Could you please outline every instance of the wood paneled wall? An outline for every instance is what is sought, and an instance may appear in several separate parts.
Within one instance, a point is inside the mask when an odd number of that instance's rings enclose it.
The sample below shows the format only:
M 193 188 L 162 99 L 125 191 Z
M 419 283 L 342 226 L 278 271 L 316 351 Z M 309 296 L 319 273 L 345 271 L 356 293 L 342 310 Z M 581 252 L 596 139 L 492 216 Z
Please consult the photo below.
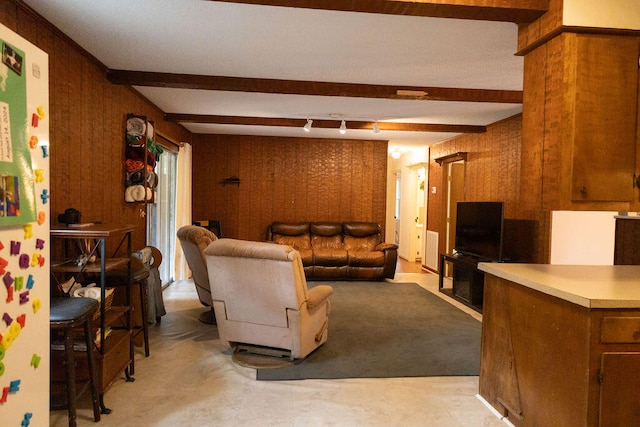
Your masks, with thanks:
M 221 220 L 223 236 L 251 240 L 264 240 L 268 224 L 276 221 L 373 221 L 385 226 L 387 141 L 361 141 L 221 135 L 194 135 L 193 150 L 193 220 Z M 235 176 L 241 180 L 240 184 L 222 184 L 223 179 Z
M 518 38 L 518 50 L 529 49 L 542 38 L 546 37 L 562 26 L 563 14 L 563 4 L 564 0 L 549 0 L 548 10 L 538 19 L 531 23 L 519 25 Z
M 136 92 L 124 86 L 112 85 L 105 77 L 105 67 L 44 20 L 23 7 L 7 0 L 0 3 L 0 22 L 49 54 L 50 104 L 46 115 L 50 121 L 51 224 L 57 223 L 57 216 L 67 208 L 73 207 L 81 211 L 83 222 L 102 222 L 106 224 L 133 224 L 137 226 L 133 237 L 134 249 L 145 245 L 145 218 L 139 214 L 145 210 L 145 205 L 129 204 L 124 202 L 124 139 L 125 117 L 128 112 L 145 115 L 156 123 L 156 128 L 178 141 L 190 142 L 191 134 L 181 126 L 163 121 L 163 113 Z
M 428 230 L 437 231 L 443 237 L 446 211 L 443 169 L 446 165 L 439 166 L 434 159 L 459 152 L 468 152 L 465 164 L 465 201 L 505 201 L 505 218 L 536 220 L 540 239 L 535 250 L 537 262 L 549 262 L 541 260 L 548 256 L 548 213 L 537 211 L 524 211 L 521 201 L 524 195 L 520 192 L 522 115 L 518 115 L 489 126 L 485 134 L 469 134 L 431 146 L 430 151 L 429 186 L 436 186 L 438 192 L 436 196 L 428 198 Z M 440 252 L 444 252 L 444 239 L 440 238 Z

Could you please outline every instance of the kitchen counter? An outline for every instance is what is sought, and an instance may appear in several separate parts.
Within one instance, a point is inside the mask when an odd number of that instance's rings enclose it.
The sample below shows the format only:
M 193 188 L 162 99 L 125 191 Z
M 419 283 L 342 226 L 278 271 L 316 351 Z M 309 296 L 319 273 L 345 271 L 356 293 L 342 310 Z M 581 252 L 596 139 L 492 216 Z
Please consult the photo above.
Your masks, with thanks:
M 593 266 L 481 263 L 477 266 L 485 275 L 479 394 L 515 426 L 579 425 L 593 427 L 605 425 L 640 425 L 640 340 L 640 265 Z
M 640 266 L 632 265 L 600 266 L 528 264 L 478 263 L 478 269 L 503 279 L 511 281 L 529 288 L 587 308 L 640 308 Z

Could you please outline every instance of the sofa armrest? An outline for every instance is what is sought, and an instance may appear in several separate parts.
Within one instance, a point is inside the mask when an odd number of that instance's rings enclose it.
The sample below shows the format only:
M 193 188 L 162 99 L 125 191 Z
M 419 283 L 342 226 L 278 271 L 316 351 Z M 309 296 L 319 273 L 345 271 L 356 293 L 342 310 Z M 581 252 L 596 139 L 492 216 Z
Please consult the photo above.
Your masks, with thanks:
M 315 287 L 308 290 L 307 308 L 312 311 L 319 307 L 331 296 L 333 292 L 333 288 L 328 285 L 320 285 Z
M 397 253 L 398 245 L 391 243 L 386 243 L 382 242 L 375 248 L 383 251 L 384 255 L 384 269 L 383 276 L 386 278 L 393 279 L 395 274 L 396 267 L 397 261 Z
M 398 245 L 391 243 L 381 242 L 383 243 L 378 244 L 375 249 L 377 251 L 384 251 L 390 249 L 398 249 Z

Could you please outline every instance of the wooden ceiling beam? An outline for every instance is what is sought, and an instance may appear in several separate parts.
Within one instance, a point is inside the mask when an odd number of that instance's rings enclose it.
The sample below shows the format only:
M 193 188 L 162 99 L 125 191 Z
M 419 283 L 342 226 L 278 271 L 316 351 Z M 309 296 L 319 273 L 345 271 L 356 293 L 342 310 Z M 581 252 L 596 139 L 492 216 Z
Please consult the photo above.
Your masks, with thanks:
M 290 80 L 213 76 L 118 70 L 109 70 L 106 75 L 111 83 L 122 85 L 188 89 L 261 93 L 364 98 L 413 100 L 505 103 L 521 104 L 523 97 L 522 91 L 479 89 L 378 85 Z
M 434 0 L 430 1 L 418 0 L 270 0 L 220 0 L 225 2 L 274 6 L 340 11 L 428 17 L 513 22 L 517 24 L 533 22 L 548 10 L 548 0 Z
M 257 126 L 296 127 L 302 128 L 306 123 L 306 119 L 277 118 L 261 117 L 248 117 L 213 115 L 167 113 L 164 117 L 165 121 L 180 123 L 194 123 Z M 426 132 L 475 133 L 486 133 L 486 126 L 472 125 L 437 124 L 388 122 L 377 121 L 380 130 L 395 131 Z M 312 128 L 336 129 L 340 126 L 341 118 L 335 119 L 313 119 Z M 347 130 L 372 130 L 374 122 L 368 121 L 346 120 Z

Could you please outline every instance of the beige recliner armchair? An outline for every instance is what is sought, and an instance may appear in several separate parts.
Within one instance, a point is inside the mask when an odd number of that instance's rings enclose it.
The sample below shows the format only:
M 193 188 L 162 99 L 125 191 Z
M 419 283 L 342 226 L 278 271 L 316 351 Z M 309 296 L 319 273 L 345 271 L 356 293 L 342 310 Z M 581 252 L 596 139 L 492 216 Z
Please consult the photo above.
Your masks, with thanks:
M 329 298 L 334 289 L 324 284 L 308 290 L 299 252 L 288 246 L 270 243 L 228 239 L 217 239 L 206 248 L 205 252 L 220 340 L 228 342 L 232 348 L 244 344 L 282 350 L 291 360 L 303 358 L 327 341 L 330 304 Z
M 205 248 L 212 242 L 217 239 L 214 233 L 203 227 L 189 225 L 181 227 L 178 231 L 177 235 L 188 265 L 192 272 L 192 275 L 200 302 L 211 309 L 199 316 L 199 319 L 206 323 L 216 323 L 215 317 L 213 311 L 213 303 L 204 253 Z

